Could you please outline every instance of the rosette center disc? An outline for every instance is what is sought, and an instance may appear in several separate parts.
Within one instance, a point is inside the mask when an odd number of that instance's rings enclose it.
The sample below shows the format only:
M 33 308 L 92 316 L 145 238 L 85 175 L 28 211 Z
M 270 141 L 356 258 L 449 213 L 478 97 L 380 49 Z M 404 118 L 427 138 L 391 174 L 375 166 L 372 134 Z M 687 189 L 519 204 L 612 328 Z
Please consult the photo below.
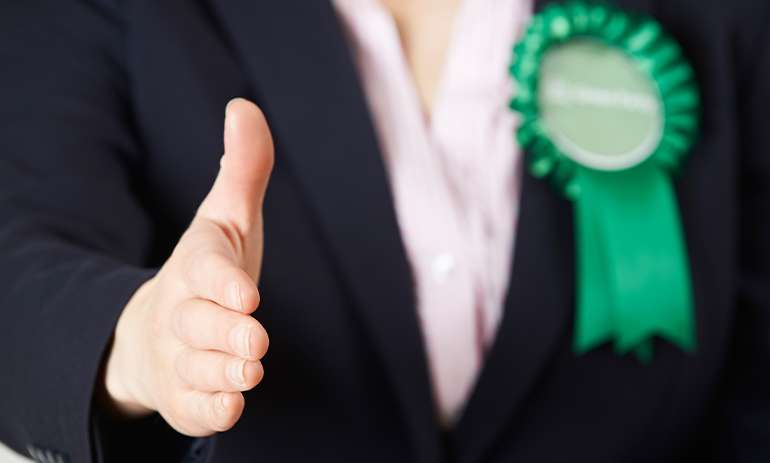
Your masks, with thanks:
M 627 169 L 641 163 L 655 151 L 661 141 L 664 120 L 661 96 L 652 76 L 639 65 L 636 57 L 605 41 L 588 37 L 577 37 L 553 46 L 543 55 L 538 78 L 537 106 L 542 120 L 552 142 L 565 154 L 580 164 L 593 169 L 611 171 Z

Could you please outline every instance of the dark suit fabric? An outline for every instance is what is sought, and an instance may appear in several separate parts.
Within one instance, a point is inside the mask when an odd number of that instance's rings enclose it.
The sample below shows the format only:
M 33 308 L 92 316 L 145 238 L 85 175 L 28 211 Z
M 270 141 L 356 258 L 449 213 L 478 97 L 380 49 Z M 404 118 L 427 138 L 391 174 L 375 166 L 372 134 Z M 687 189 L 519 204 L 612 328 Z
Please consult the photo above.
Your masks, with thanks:
M 330 3 L 320 0 L 8 0 L 0 8 L 0 439 L 19 451 L 48 448 L 72 461 L 355 462 L 737 462 L 770 461 L 770 38 L 768 2 L 700 0 L 623 0 L 622 7 L 651 13 L 677 39 L 697 72 L 703 99 L 702 138 L 676 185 L 692 267 L 697 316 L 697 352 L 689 357 L 665 341 L 657 341 L 653 364 L 642 365 L 632 356 L 616 357 L 608 345 L 577 357 L 571 350 L 575 275 L 572 207 L 545 183 L 524 174 L 512 277 L 500 331 L 463 417 L 452 432 L 441 433 L 436 423 L 410 275 L 375 134 L 345 40 Z M 275 139 L 276 160 L 264 208 L 266 244 L 260 290 L 263 300 L 255 315 L 271 335 L 264 382 L 247 394 L 244 415 L 232 430 L 204 440 L 178 436 L 156 416 L 136 423 L 113 422 L 91 404 L 100 364 L 123 305 L 167 257 L 215 179 L 222 148 L 224 106 L 236 95 L 252 99 L 263 108 Z

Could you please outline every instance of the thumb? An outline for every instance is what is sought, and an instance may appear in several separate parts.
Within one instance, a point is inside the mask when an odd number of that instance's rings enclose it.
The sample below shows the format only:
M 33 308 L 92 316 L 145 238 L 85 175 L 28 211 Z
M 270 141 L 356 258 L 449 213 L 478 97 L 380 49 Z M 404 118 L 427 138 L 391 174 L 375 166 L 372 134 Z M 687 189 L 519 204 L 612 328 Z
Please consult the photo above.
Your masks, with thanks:
M 249 236 L 257 228 L 261 228 L 261 208 L 274 160 L 272 137 L 263 113 L 253 102 L 237 97 L 227 104 L 224 133 L 225 155 L 222 157 L 220 171 L 211 190 L 199 208 L 197 216 L 209 219 L 223 226 L 236 227 L 241 236 Z

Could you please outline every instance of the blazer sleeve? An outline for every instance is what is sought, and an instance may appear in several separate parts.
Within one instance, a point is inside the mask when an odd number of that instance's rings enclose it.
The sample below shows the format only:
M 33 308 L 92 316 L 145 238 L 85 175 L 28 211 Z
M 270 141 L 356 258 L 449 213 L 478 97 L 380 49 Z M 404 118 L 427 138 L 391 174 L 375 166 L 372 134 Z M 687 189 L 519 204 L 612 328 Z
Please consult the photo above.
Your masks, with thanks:
M 739 104 L 740 120 L 736 121 L 740 129 L 741 161 L 740 175 L 741 201 L 739 220 L 740 230 L 740 264 L 738 312 L 734 324 L 732 349 L 726 381 L 726 398 L 718 420 L 720 431 L 716 440 L 718 448 L 713 454 L 718 462 L 770 462 L 770 5 L 759 2 L 737 2 L 744 7 L 735 26 L 738 57 L 742 58 L 736 72 L 736 85 Z M 747 40 L 751 37 L 750 43 L 740 43 L 741 36 Z
M 163 445 L 159 440 L 135 441 L 158 429 L 173 435 L 159 417 L 135 423 L 112 423 L 91 406 L 102 357 L 124 305 L 139 286 L 154 274 L 152 270 L 141 268 L 152 239 L 152 223 L 136 192 L 141 190 L 144 152 L 132 125 L 127 72 L 123 53 L 125 28 L 118 8 L 104 0 L 12 0 L 0 2 L 0 439 L 15 450 L 41 461 L 89 462 L 120 453 L 120 447 L 148 448 L 148 443 Z M 174 461 L 168 452 L 154 449 L 156 457 L 133 461 Z

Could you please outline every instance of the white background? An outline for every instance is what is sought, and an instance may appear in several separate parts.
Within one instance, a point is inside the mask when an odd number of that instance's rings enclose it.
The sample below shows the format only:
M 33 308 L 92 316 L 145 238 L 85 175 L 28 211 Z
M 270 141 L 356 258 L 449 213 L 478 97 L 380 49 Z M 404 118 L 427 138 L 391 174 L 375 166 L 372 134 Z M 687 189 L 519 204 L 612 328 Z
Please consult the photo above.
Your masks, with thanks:
M 13 451 L 1 443 L 0 444 L 0 463 L 31 463 L 34 461 L 27 458 L 23 458 Z

